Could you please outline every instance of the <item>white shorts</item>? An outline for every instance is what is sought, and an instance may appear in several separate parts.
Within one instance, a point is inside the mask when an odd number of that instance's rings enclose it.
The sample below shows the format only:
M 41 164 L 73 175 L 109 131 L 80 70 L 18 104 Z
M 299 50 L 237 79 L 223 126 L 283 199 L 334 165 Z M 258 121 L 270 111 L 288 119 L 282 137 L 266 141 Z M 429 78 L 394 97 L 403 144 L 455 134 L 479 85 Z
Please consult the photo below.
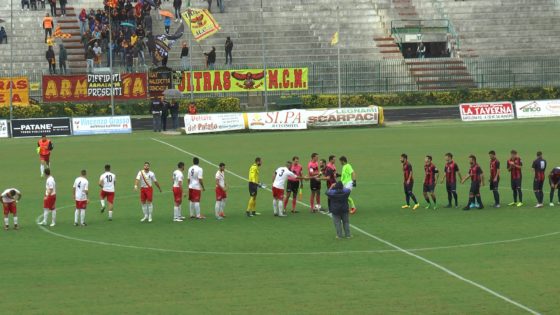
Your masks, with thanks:
M 351 182 L 353 181 L 349 182 L 345 184 L 344 183 L 344 188 L 351 190 L 353 190 L 354 186 L 353 188 L 353 182 Z

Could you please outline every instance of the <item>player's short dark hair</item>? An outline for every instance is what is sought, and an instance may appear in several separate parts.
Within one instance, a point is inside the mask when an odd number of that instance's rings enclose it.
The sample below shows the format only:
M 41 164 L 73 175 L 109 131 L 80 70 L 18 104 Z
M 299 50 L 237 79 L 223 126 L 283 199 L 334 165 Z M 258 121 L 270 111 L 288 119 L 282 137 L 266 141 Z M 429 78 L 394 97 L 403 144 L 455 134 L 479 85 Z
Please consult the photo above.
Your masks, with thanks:
M 9 191 L 10 196 L 12 196 L 12 197 L 16 195 L 17 194 L 16 190 L 13 190 L 13 189 Z
M 199 158 L 195 157 L 193 159 L 193 163 L 194 165 L 198 165 L 199 163 Z
M 488 154 L 492 155 L 496 155 L 496 152 L 493 150 L 491 150 L 491 152 L 490 150 Z
M 292 161 L 295 161 L 297 158 L 299 161 L 299 157 L 297 156 L 293 156 Z
M 226 164 L 222 162 L 219 164 L 219 167 L 223 167 L 227 165 Z
M 51 173 L 50 168 L 46 168 L 44 171 L 45 176 L 46 175 L 50 175 Z
M 260 157 L 256 157 L 255 160 L 255 162 L 260 162 L 261 160 L 261 158 Z
M 453 158 L 453 154 L 448 152 L 449 153 L 447 153 L 444 155 L 450 158 Z
M 517 151 L 513 149 L 513 151 L 512 149 L 510 153 L 513 154 L 517 154 L 518 152 Z
M 177 164 L 178 168 L 180 168 L 184 167 L 185 163 L 184 165 L 184 162 L 180 162 Z
M 286 164 L 291 165 L 292 163 L 292 161 L 288 160 L 287 162 L 286 160 Z
M 431 155 L 426 155 L 426 156 L 431 162 L 433 159 Z
M 85 176 L 87 172 L 86 171 L 84 168 L 82 171 L 81 169 L 81 175 L 84 176 Z
M 469 158 L 473 159 L 476 163 L 476 156 L 471 154 L 470 156 L 469 154 Z
M 407 159 L 408 159 L 408 158 L 407 154 L 403 153 L 401 155 L 402 158 Z
M 347 163 L 347 158 L 344 156 L 342 156 L 338 159 L 342 162 Z
M 542 155 L 542 151 L 539 151 L 535 154 L 539 157 L 543 156 Z
M 110 164 L 106 164 L 105 167 L 104 165 L 105 171 L 110 171 L 111 167 Z
M 312 153 L 311 156 L 311 158 L 313 158 L 319 155 L 317 154 L 319 153 Z
M 148 161 L 144 162 L 144 164 L 146 164 L 150 165 L 150 162 L 146 162 Z
M 324 163 L 325 164 L 326 164 L 326 160 L 324 159 L 319 160 Z
M 328 161 L 329 160 L 330 161 L 334 159 L 335 159 L 335 155 L 329 155 Z
M 46 134 L 43 133 L 41 136 L 42 138 L 46 137 Z

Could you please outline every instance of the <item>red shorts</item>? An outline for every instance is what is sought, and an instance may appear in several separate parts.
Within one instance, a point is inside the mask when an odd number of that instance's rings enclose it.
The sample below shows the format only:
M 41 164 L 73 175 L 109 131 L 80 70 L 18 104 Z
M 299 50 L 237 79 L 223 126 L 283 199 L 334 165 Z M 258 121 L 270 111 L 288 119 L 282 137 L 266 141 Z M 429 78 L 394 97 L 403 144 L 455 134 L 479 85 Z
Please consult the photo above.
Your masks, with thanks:
M 220 201 L 227 198 L 227 192 L 222 188 L 218 186 L 217 186 L 215 190 L 216 198 L 217 201 Z
M 86 200 L 82 201 L 75 200 L 77 201 L 75 201 L 76 209 L 81 209 L 85 210 L 87 207 L 87 202 Z
M 44 209 L 55 210 L 56 196 L 57 195 L 48 195 L 50 196 L 45 196 L 44 199 L 43 207 Z
M 10 202 L 12 203 L 3 203 L 3 212 L 6 217 L 9 213 L 10 213 L 14 215 L 15 217 L 17 214 L 16 203 L 14 202 Z
M 151 187 L 147 188 L 141 188 L 140 193 L 140 198 L 142 203 L 150 202 L 151 204 L 153 197 L 153 188 Z
M 46 161 L 44 162 L 49 163 L 50 158 L 50 154 L 46 155 L 40 155 L 40 160 L 42 161 Z
M 284 189 L 280 189 L 275 187 L 272 187 L 273 198 L 275 199 L 282 200 L 284 197 Z
M 182 203 L 183 195 L 183 189 L 180 187 L 173 187 L 174 202 L 177 204 L 181 204 Z
M 189 200 L 192 202 L 200 202 L 201 196 L 201 190 L 191 189 L 189 189 Z
M 101 199 L 105 199 L 106 198 L 108 202 L 112 204 L 114 203 L 114 199 L 115 193 L 113 192 L 107 192 L 103 190 L 100 193 L 100 197 Z

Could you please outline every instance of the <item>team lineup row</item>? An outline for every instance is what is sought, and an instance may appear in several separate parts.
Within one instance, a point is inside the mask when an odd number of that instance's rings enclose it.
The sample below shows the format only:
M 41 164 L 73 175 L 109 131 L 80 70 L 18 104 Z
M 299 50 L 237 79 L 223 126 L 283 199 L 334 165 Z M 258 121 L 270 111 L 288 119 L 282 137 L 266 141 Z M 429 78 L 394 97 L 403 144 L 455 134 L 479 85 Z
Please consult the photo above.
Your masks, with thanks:
M 426 209 L 432 208 L 437 209 L 437 202 L 435 192 L 436 185 L 445 181 L 448 199 L 448 203 L 444 208 L 451 208 L 453 200 L 456 208 L 458 207 L 457 178 L 461 184 L 470 179 L 471 183 L 468 202 L 462 210 L 469 210 L 473 208 L 484 209 L 480 193 L 480 187 L 485 185 L 484 174 L 474 154 L 469 156 L 469 167 L 467 175 L 463 177 L 451 153 L 446 153 L 444 171 L 445 177 L 439 180 L 439 171 L 432 161 L 432 156 L 428 155 L 425 157 L 424 170 L 423 195 L 427 203 Z M 513 192 L 513 201 L 507 205 L 519 207 L 523 206 L 522 177 L 523 162 L 516 150 L 511 150 L 510 157 L 507 161 L 507 170 L 510 174 L 511 180 L 511 188 Z M 547 164 L 541 151 L 537 151 L 536 158 L 531 165 L 534 175 L 533 190 L 537 201 L 536 208 L 543 208 L 544 194 L 543 189 Z M 401 157 L 402 168 L 404 176 L 404 191 L 406 203 L 402 208 L 409 209 L 411 198 L 414 203 L 411 209 L 416 210 L 419 204 L 413 192 L 414 180 L 412 166 L 408 159 L 407 154 L 403 153 Z M 493 194 L 494 200 L 493 208 L 501 208 L 499 186 L 501 175 L 501 164 L 493 150 L 488 153 L 490 170 L 489 187 Z M 550 206 L 554 206 L 553 200 L 555 191 L 560 183 L 560 167 L 555 167 L 548 175 L 551 188 L 550 195 Z M 560 190 L 558 190 L 559 205 L 560 203 Z
M 319 160 L 318 155 L 314 152 L 308 165 L 308 176 L 303 176 L 303 168 L 299 163 L 299 157 L 294 157 L 283 166 L 276 169 L 272 180 L 273 208 L 274 215 L 281 217 L 286 216 L 286 205 L 292 196 L 292 213 L 297 213 L 296 206 L 296 200 L 298 193 L 303 186 L 303 180 L 309 180 L 311 191 L 311 212 L 322 210 L 320 203 L 321 180 L 326 180 L 328 187 L 333 187 L 339 176 L 344 184 L 345 188 L 350 190 L 356 186 L 356 176 L 345 156 L 339 159 L 342 165 L 342 174 L 337 173 L 335 165 L 335 157 L 330 155 L 328 164 L 324 159 Z M 135 179 L 134 190 L 139 192 L 143 216 L 140 222 L 153 222 L 153 190 L 154 186 L 161 192 L 161 187 L 153 171 L 150 170 L 150 163 L 145 161 L 143 169 L 139 171 Z M 191 219 L 205 219 L 200 210 L 200 201 L 202 193 L 205 189 L 203 175 L 203 169 L 199 166 L 200 160 L 195 157 L 192 165 L 187 172 L 189 210 Z M 46 225 L 50 213 L 51 219 L 51 227 L 56 226 L 56 183 L 49 166 L 50 162 L 50 150 L 48 155 L 41 155 L 41 175 L 46 176 L 45 193 L 43 201 L 43 219 L 39 224 Z M 82 170 L 80 176 L 76 178 L 72 187 L 75 204 L 74 225 L 79 226 L 86 226 L 85 216 L 89 200 L 89 183 L 86 170 Z M 105 165 L 105 172 L 100 176 L 98 184 L 100 188 L 101 213 L 108 209 L 108 219 L 112 221 L 115 195 L 116 174 L 112 173 L 110 165 Z M 183 187 L 185 166 L 184 162 L 179 162 L 172 176 L 173 184 L 172 188 L 174 203 L 173 220 L 178 223 L 186 219 L 183 215 L 181 210 L 183 198 L 188 196 L 183 193 Z M 257 157 L 249 169 L 249 190 L 250 198 L 246 213 L 249 218 L 259 214 L 255 209 L 258 188 L 267 188 L 260 181 L 260 168 L 262 164 L 262 159 Z M 226 205 L 228 186 L 225 179 L 225 164 L 221 162 L 215 176 L 215 192 L 216 196 L 215 213 L 216 219 L 221 220 L 225 217 L 224 210 Z M 9 214 L 13 215 L 14 229 L 18 228 L 17 212 L 16 205 L 22 195 L 20 191 L 14 188 L 9 188 L 2 195 L 5 229 L 9 229 Z M 356 211 L 353 201 L 350 197 L 349 204 L 352 214 Z M 287 195 L 284 194 L 287 183 Z

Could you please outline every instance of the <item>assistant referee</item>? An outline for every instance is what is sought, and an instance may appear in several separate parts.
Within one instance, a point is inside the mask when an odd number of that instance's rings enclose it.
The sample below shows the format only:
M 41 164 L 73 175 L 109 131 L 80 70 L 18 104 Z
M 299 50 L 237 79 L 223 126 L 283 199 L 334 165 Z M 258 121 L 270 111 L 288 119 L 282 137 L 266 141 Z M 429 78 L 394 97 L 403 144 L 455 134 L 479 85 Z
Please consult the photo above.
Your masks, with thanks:
M 260 167 L 262 164 L 262 160 L 260 157 L 256 157 L 254 162 L 251 166 L 249 170 L 249 175 L 248 179 L 249 183 L 248 185 L 249 191 L 250 196 L 246 212 L 247 217 L 252 217 L 261 214 L 256 211 L 256 202 L 257 192 L 260 185 L 259 177 Z

